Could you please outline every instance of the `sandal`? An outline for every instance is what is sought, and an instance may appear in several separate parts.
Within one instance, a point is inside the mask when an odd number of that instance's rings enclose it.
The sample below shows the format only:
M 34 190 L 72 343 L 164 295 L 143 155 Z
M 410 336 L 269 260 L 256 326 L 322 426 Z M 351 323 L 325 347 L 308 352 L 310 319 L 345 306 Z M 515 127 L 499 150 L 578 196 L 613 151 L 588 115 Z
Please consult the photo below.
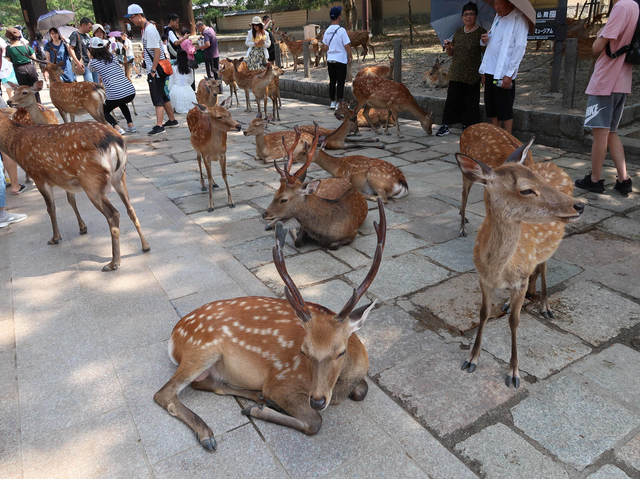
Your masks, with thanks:
M 18 195 L 24 192 L 26 189 L 27 188 L 26 185 L 22 184 L 19 184 L 20 187 L 18 191 L 16 192 L 12 192 L 13 195 Z

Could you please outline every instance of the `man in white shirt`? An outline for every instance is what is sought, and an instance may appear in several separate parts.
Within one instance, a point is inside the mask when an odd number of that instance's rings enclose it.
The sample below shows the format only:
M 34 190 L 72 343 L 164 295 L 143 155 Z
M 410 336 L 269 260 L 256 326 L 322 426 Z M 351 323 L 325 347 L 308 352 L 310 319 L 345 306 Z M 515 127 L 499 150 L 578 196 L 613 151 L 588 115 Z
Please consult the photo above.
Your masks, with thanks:
M 513 105 L 515 97 L 515 80 L 520 63 L 523 58 L 527 44 L 528 22 L 525 16 L 508 0 L 495 0 L 494 7 L 496 14 L 490 31 L 481 37 L 481 44 L 487 46 L 479 72 L 483 75 L 482 80 L 485 87 L 485 107 L 487 116 L 491 118 L 494 125 L 500 127 L 503 121 L 506 132 L 511 133 L 513 124 Z
M 331 109 L 336 109 L 341 101 L 344 99 L 344 88 L 347 72 L 347 66 L 352 60 L 352 52 L 350 44 L 350 39 L 345 28 L 340 26 L 342 7 L 336 6 L 330 9 L 330 18 L 332 22 L 325 32 L 323 39 L 323 51 L 327 52 L 327 62 L 330 81 L 329 85 L 330 89 Z M 337 85 L 337 98 L 336 95 L 336 83 Z

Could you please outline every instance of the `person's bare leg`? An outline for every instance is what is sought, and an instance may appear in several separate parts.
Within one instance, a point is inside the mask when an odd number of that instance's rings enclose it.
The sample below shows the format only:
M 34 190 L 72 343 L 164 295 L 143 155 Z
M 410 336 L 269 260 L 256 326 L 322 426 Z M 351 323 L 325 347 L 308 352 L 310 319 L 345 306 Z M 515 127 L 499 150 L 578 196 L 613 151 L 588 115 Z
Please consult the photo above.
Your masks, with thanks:
M 600 181 L 602 174 L 602 169 L 607 150 L 609 136 L 609 129 L 603 128 L 592 128 L 593 142 L 591 154 L 592 168 L 591 180 L 594 182 Z
M 170 121 L 175 121 L 175 118 L 172 106 L 170 102 L 168 102 L 164 104 L 164 110 L 167 114 Z
M 3 157 L 4 165 L 11 182 L 11 189 L 13 193 L 17 193 L 19 191 L 20 187 L 18 179 L 18 175 L 17 164 L 12 158 L 5 154 Z
M 501 127 L 501 122 L 496 118 L 498 117 L 492 117 L 492 121 L 493 125 L 499 128 Z
M 624 149 L 621 141 L 617 133 L 618 132 L 610 132 L 608 136 L 608 146 L 610 154 L 616 168 L 618 177 L 618 181 L 622 182 L 628 179 Z
M 511 134 L 512 132 L 513 123 L 513 119 L 509 119 L 511 120 L 504 120 L 504 128 L 507 133 Z
M 156 111 L 156 119 L 158 127 L 163 125 L 164 112 L 166 110 L 161 106 L 157 106 L 155 107 Z

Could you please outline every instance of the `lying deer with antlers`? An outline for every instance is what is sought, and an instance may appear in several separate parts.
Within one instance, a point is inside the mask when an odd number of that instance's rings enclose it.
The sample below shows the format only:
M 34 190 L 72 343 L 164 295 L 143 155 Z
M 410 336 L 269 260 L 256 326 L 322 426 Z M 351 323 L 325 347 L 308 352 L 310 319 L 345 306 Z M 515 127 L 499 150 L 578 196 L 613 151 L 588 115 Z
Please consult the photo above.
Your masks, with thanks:
M 213 188 L 218 186 L 213 180 L 211 170 L 211 161 L 219 161 L 221 172 L 227 190 L 229 207 L 235 207 L 231 194 L 227 178 L 226 167 L 227 132 L 241 130 L 241 125 L 233 119 L 225 106 L 232 99 L 230 97 L 218 106 L 208 107 L 198 104 L 187 113 L 187 122 L 190 133 L 191 144 L 196 153 L 200 174 L 201 190 L 205 192 L 204 180 L 202 170 L 202 162 L 204 162 L 207 173 L 208 181 L 209 201 L 208 212 L 213 212 Z
M 501 128 L 487 123 L 479 123 L 466 128 L 460 136 L 460 152 L 482 162 L 493 169 L 501 165 L 523 144 L 519 140 Z M 463 186 L 460 213 L 461 218 L 460 237 L 467 237 L 465 226 L 467 221 L 465 215 L 468 198 L 473 182 L 469 181 L 466 176 L 462 175 Z M 528 149 L 524 166 L 532 167 L 534 163 L 532 153 Z
M 44 82 L 40 80 L 32 86 L 20 86 L 10 82 L 8 84 L 13 90 L 11 96 L 7 102 L 7 106 L 19 109 L 11 119 L 26 126 L 37 125 L 58 124 L 58 119 L 55 112 L 37 103 L 35 94 L 43 89 Z
M 509 322 L 512 340 L 510 366 L 506 381 L 507 386 L 519 387 L 520 382 L 517 349 L 517 330 L 520 319 L 520 313 L 527 289 L 529 278 L 538 265 L 544 264 L 553 254 L 562 240 L 565 224 L 577 221 L 584 210 L 584 203 L 571 196 L 573 187 L 571 178 L 560 168 L 549 162 L 525 166 L 528 151 L 534 139 L 520 147 L 507 163 L 495 169 L 460 152 L 455 156 L 462 172 L 469 181 L 483 185 L 485 189 L 486 217 L 478 233 L 474 249 L 474 262 L 478 271 L 482 298 L 479 326 L 476 339 L 468 360 L 461 367 L 471 373 L 476 369 L 481 350 L 482 334 L 491 309 L 495 288 L 510 288 L 511 294 Z
M 91 115 L 96 121 L 107 124 L 104 114 L 103 106 L 106 99 L 106 93 L 103 87 L 93 82 L 83 82 L 65 83 L 61 81 L 61 76 L 64 71 L 65 65 L 63 61 L 60 63 L 50 63 L 46 65 L 45 70 L 49 73 L 50 79 L 50 91 L 51 101 L 58 110 L 64 122 L 67 123 L 67 115 L 69 115 L 71 123 L 75 121 L 75 116 L 87 114 Z
M 256 136 L 256 160 L 261 159 L 267 162 L 283 158 L 287 155 L 287 151 L 283 145 L 282 139 L 283 135 L 288 143 L 294 143 L 297 134 L 293 131 L 283 131 L 264 134 L 264 130 L 273 119 L 272 115 L 265 119 L 259 115 L 250 122 L 247 128 L 242 132 L 246 136 Z M 293 155 L 296 162 L 304 157 L 303 143 L 313 143 L 313 134 L 301 133 L 302 144 L 297 143 Z
M 200 81 L 196 90 L 196 95 L 197 103 L 206 107 L 210 107 L 217 106 L 218 102 L 218 95 L 220 87 L 220 83 L 218 80 L 205 77 Z
M 188 384 L 194 389 L 213 392 L 220 395 L 235 395 L 259 403 L 245 408 L 242 414 L 298 430 L 308 435 L 315 435 L 321 429 L 322 417 L 319 412 L 325 410 L 330 403 L 336 405 L 347 399 L 361 401 L 366 397 L 368 386 L 365 379 L 369 365 L 366 349 L 354 333 L 362 327 L 376 302 L 356 309 L 358 302 L 375 278 L 381 262 L 386 238 L 386 220 L 383 206 L 379 204 L 380 224 L 373 222 L 377 235 L 377 244 L 371 268 L 361 285 L 353 291 L 352 297 L 338 314 L 318 304 L 306 302 L 286 269 L 283 251 L 287 231 L 279 222 L 276 231 L 276 245 L 273 249 L 274 264 L 285 285 L 285 299 L 262 297 L 243 297 L 209 303 L 183 317 L 175 326 L 169 340 L 169 357 L 178 367 L 172 378 L 154 396 L 155 402 L 188 425 L 195 433 L 201 445 L 212 452 L 217 445 L 213 432 L 202 419 L 184 405 L 177 396 Z
M 311 148 L 305 142 L 306 163 L 294 174 L 290 175 L 290 169 L 294 161 L 294 152 L 302 133 L 295 127 L 296 138 L 291 147 L 286 147 L 284 135 L 282 141 L 287 152 L 288 161 L 283 171 L 274 159 L 275 168 L 281 174 L 280 186 L 271 203 L 262 216 L 271 223 L 293 217 L 301 224 L 297 234 L 291 232 L 296 247 L 301 247 L 307 235 L 322 246 L 334 250 L 353 241 L 357 234 L 358 229 L 366 219 L 368 209 L 366 200 L 350 182 L 340 178 L 334 178 L 313 181 L 306 184 L 302 183 L 307 170 L 313 159 L 317 146 L 319 134 L 316 130 Z
M 397 120 L 399 112 L 406 111 L 410 113 L 419 120 L 422 127 L 427 134 L 431 135 L 433 122 L 432 112 L 427 113 L 420 107 L 405 85 L 382 78 L 363 76 L 365 77 L 356 78 L 353 83 L 353 93 L 358 102 L 356 112 L 365 107 L 363 114 L 370 127 L 378 134 L 378 130 L 369 118 L 369 110 L 372 108 L 390 110 L 394 118 Z M 400 130 L 398 121 L 396 121 L 397 133 L 399 137 L 402 137 Z M 388 134 L 388 122 L 384 132 Z
M 55 185 L 67 191 L 67 198 L 76 215 L 81 235 L 88 231 L 76 207 L 75 194 L 84 191 L 94 205 L 106 218 L 110 228 L 113 256 L 111 261 L 102 271 L 114 270 L 120 266 L 119 227 L 119 214 L 106 196 L 112 186 L 116 190 L 139 234 L 143 251 L 149 251 L 150 247 L 142 233 L 136 213 L 130 202 L 126 184 L 126 175 L 125 171 L 127 160 L 126 144 L 122 137 L 110 126 L 92 122 L 85 122 L 77 124 L 23 126 L 10 119 L 0 111 L 0 151 L 12 157 L 33 180 L 45 201 L 52 224 L 53 237 L 47 244 L 58 244 L 61 238 L 57 222 L 53 191 Z
M 258 114 L 261 114 L 260 102 L 264 101 L 264 115 L 267 116 L 267 99 L 271 98 L 273 106 L 273 115 L 279 122 L 279 107 L 278 103 L 279 99 L 279 76 L 284 73 L 284 70 L 268 63 L 265 71 L 253 78 L 251 87 L 258 107 Z

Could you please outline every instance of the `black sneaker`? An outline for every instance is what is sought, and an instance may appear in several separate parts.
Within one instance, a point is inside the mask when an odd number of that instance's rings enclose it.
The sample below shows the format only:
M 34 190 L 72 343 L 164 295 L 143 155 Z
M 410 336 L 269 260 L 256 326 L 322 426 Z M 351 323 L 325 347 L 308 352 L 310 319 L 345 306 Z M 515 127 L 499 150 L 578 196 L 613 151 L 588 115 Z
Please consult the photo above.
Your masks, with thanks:
M 632 191 L 632 182 L 631 178 L 628 178 L 628 179 L 621 182 L 617 180 L 615 185 L 614 188 L 615 189 L 621 193 L 625 194 L 633 192 Z
M 605 191 L 604 184 L 604 180 L 602 179 L 597 182 L 593 182 L 591 179 L 591 171 L 590 173 L 583 178 L 584 179 L 579 179 L 575 181 L 575 185 L 579 188 L 587 190 L 591 192 L 600 193 L 604 193 Z
M 167 120 L 163 125 L 164 128 L 171 127 L 176 127 L 179 125 L 177 120 Z
M 148 134 L 150 136 L 158 134 L 165 133 L 166 132 L 163 126 L 161 126 L 155 125 L 152 129 Z
M 436 136 L 441 137 L 449 134 L 450 133 L 449 129 L 447 125 L 441 125 L 441 126 L 437 132 L 436 131 Z

